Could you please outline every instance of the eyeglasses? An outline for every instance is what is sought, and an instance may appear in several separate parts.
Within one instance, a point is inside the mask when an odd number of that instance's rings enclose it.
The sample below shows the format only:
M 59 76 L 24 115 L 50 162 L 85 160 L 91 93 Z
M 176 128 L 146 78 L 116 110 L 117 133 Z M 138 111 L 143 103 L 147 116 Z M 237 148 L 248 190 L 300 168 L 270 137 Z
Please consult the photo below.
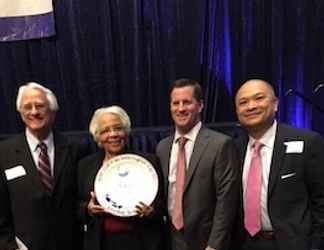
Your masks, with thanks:
M 44 112 L 48 111 L 49 107 L 47 105 L 43 104 L 27 104 L 23 106 L 22 105 L 21 111 L 24 113 L 30 113 L 34 110 L 41 113 L 46 113 Z

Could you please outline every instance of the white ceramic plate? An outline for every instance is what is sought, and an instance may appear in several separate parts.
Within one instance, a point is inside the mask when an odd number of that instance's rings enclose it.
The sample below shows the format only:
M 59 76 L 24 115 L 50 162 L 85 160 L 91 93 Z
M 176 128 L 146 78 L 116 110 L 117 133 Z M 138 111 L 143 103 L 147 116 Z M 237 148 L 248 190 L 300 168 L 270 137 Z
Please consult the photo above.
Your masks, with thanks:
M 107 212 L 119 217 L 127 217 L 136 215 L 135 206 L 141 201 L 148 205 L 151 205 L 158 191 L 158 176 L 152 164 L 144 158 L 135 154 L 123 154 L 110 159 L 98 172 L 95 181 L 94 187 L 96 196 L 99 203 Z

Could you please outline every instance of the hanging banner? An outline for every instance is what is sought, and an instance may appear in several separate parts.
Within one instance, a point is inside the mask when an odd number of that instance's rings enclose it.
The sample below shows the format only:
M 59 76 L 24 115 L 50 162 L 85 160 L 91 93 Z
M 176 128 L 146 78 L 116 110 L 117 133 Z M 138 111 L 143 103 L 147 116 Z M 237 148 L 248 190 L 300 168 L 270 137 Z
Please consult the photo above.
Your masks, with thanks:
M 55 28 L 53 10 L 52 0 L 0 0 L 0 41 L 10 41 L 23 40 L 47 37 L 55 35 Z

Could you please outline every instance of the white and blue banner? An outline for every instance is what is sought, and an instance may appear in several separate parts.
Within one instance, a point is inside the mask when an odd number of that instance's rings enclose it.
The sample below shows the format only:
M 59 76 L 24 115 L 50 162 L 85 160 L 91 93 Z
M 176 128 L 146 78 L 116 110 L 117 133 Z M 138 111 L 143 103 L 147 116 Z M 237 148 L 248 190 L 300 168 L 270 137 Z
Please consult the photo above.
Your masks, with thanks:
M 55 35 L 55 28 L 53 10 L 52 0 L 0 0 L 0 41 L 11 41 L 32 39 L 52 36 Z

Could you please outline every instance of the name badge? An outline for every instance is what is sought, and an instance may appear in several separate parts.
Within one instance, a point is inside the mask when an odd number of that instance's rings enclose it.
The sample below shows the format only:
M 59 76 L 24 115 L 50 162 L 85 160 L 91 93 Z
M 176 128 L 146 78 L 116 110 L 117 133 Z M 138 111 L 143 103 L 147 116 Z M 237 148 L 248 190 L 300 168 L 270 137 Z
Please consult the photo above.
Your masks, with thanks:
M 304 141 L 290 141 L 288 142 L 284 142 L 284 143 L 286 146 L 286 151 L 287 155 L 289 153 L 302 153 L 303 151 L 304 145 Z
M 8 181 L 11 180 L 15 179 L 22 176 L 26 175 L 26 172 L 23 166 L 22 165 L 18 165 L 18 166 L 13 167 L 9 169 L 6 169 L 5 172 L 6 178 Z

